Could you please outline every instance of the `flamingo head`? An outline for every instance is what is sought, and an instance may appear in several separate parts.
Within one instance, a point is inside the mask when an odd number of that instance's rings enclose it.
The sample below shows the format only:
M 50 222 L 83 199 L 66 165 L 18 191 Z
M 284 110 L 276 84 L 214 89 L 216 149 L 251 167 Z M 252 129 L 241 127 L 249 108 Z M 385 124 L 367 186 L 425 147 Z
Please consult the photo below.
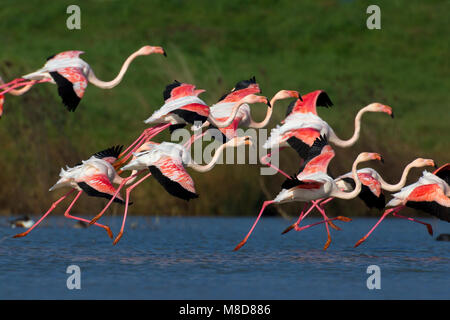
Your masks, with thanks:
M 225 144 L 226 147 L 236 147 L 248 145 L 252 147 L 253 143 L 251 136 L 243 136 L 241 137 L 236 137 L 232 139 Z
M 2 95 L 0 95 L 0 118 L 2 117 L 3 113 L 3 112 L 4 96 Z
M 161 54 L 167 57 L 167 55 L 165 51 L 162 47 L 158 46 L 152 46 L 148 45 L 143 47 L 138 51 L 139 55 L 144 55 L 157 54 Z
M 412 162 L 412 166 L 415 167 L 424 167 L 429 166 L 436 167 L 434 160 L 430 159 L 417 158 Z
M 373 160 L 377 160 L 383 162 L 385 162 L 384 161 L 381 155 L 377 153 L 376 153 L 363 152 L 358 155 L 357 160 L 359 162 L 363 162 Z
M 373 103 L 368 106 L 369 107 L 369 111 L 376 112 L 382 112 L 386 113 L 392 117 L 390 118 L 394 118 L 394 115 L 391 107 L 380 103 Z
M 275 100 L 279 100 L 291 98 L 295 98 L 300 99 L 301 97 L 298 91 L 290 90 L 280 90 L 280 91 L 276 93 L 274 97 L 271 99 Z
M 269 100 L 267 98 L 263 96 L 259 96 L 254 94 L 249 94 L 240 100 L 240 102 L 250 104 L 259 103 L 263 103 L 271 107 Z

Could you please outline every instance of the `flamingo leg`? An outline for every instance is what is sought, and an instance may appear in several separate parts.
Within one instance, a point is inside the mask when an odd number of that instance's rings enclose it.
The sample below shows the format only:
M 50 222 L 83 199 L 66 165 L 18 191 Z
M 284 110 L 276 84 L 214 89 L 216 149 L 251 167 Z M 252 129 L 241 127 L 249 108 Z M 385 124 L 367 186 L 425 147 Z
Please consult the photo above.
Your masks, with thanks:
M 34 85 L 38 83 L 43 83 L 52 81 L 49 79 L 43 79 L 41 80 L 32 80 L 30 81 L 13 84 L 13 85 L 5 89 L 1 92 L 0 93 L 2 95 L 7 93 L 19 87 L 27 86 L 30 85 L 30 87 L 27 91 Z
M 121 238 L 123 234 L 128 209 L 129 205 L 129 197 L 132 190 L 138 185 L 151 176 L 151 172 L 146 175 L 138 181 L 126 189 L 126 200 L 124 213 L 122 225 L 119 233 L 115 239 L 113 243 L 113 245 L 116 245 Z
M 280 169 L 273 165 L 272 165 L 270 161 L 267 161 L 267 158 L 271 157 L 272 153 L 270 153 L 266 155 L 262 157 L 261 157 L 260 161 L 261 163 L 270 167 L 274 169 L 278 172 L 285 176 L 286 177 L 290 179 L 291 179 L 291 176 L 286 173 Z M 285 148 L 286 147 L 283 147 L 279 149 L 279 151 Z
M 346 221 L 345 222 L 351 221 L 351 220 L 352 219 L 340 216 L 339 216 L 337 217 L 326 220 L 323 220 L 315 223 L 303 226 L 298 228 L 296 231 L 301 231 L 317 225 L 320 224 L 331 221 L 332 220 Z M 349 219 L 351 219 L 350 220 L 346 220 Z M 345 219 L 342 219 L 343 218 Z
M 43 219 L 55 209 L 57 205 L 73 192 L 76 189 L 73 189 L 67 193 L 52 204 L 48 211 L 32 226 L 24 232 L 22 233 L 17 234 L 13 236 L 14 238 L 23 237 L 25 236 L 33 230 L 36 226 L 40 224 Z
M 15 84 L 20 82 L 21 81 L 27 81 L 27 80 L 22 78 L 18 78 L 16 79 L 15 79 L 7 83 L 4 83 L 0 85 L 0 89 L 5 88 L 3 87 L 8 87 Z
M 74 216 L 70 215 L 69 213 L 75 203 L 81 195 L 83 191 L 81 189 L 71 203 L 67 209 L 64 214 L 64 216 L 70 219 L 72 219 L 85 222 L 87 223 L 90 221 L 89 220 Z M 113 235 L 109 227 L 101 224 L 96 224 L 98 223 L 94 224 L 99 227 L 103 228 L 107 231 L 108 235 L 112 240 L 113 236 Z
M 115 198 L 116 198 L 120 191 L 123 187 L 128 181 L 136 176 L 142 172 L 143 171 L 140 171 L 133 175 L 124 179 L 119 186 L 116 191 L 107 204 L 102 211 L 98 214 L 89 222 L 89 226 L 93 224 L 102 217 L 102 216 L 113 202 Z
M 192 135 L 189 141 L 188 141 L 184 144 L 184 148 L 189 149 L 193 143 L 204 136 L 207 132 L 208 131 L 205 131 L 200 134 L 196 135 Z
M 288 232 L 297 226 L 306 214 L 307 216 L 313 208 L 313 206 L 310 207 L 306 213 L 305 214 L 305 210 L 308 205 L 308 203 L 305 203 L 305 205 L 303 209 L 300 214 L 299 218 L 298 219 L 295 223 L 291 225 L 282 232 L 282 234 L 284 234 Z
M 404 206 L 400 206 L 398 207 L 386 210 L 378 221 L 366 235 L 359 240 L 358 241 L 354 246 L 354 247 L 358 247 L 361 243 L 365 241 L 375 229 L 381 222 L 389 213 L 396 212 L 404 208 Z
M 410 221 L 416 222 L 422 224 L 426 226 L 429 234 L 432 236 L 433 234 L 433 230 L 431 225 L 427 223 L 423 222 L 419 220 L 408 217 L 407 217 L 397 214 L 397 212 L 394 212 L 393 215 L 394 216 L 398 218 L 406 219 Z
M 259 214 L 251 229 L 250 230 L 243 240 L 234 248 L 234 252 L 238 250 L 245 244 L 259 220 L 262 215 L 262 214 L 266 207 L 274 202 L 273 200 L 269 200 L 271 201 L 266 201 L 264 202 Z
M 145 129 L 137 139 L 131 144 L 127 148 L 127 149 L 122 152 L 121 153 L 118 157 L 118 158 L 122 158 L 123 156 L 127 154 L 130 149 L 143 139 L 145 139 L 145 137 L 150 135 L 163 126 L 164 126 L 164 124 L 160 124 L 153 127 Z

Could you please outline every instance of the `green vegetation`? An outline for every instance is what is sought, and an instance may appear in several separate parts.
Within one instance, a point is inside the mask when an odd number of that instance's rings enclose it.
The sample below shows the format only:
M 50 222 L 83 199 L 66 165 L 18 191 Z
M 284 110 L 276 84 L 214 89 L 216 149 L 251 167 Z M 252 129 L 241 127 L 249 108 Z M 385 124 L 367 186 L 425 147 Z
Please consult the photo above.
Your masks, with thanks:
M 138 58 L 131 66 L 122 83 L 112 90 L 101 90 L 90 84 L 77 111 L 69 114 L 63 107 L 54 85 L 40 84 L 22 97 L 6 96 L 5 117 L 0 121 L 1 171 L 0 213 L 41 213 L 62 193 L 46 191 L 57 180 L 60 167 L 71 166 L 95 152 L 115 144 L 129 144 L 145 127 L 142 121 L 163 103 L 162 90 L 174 79 L 191 83 L 208 90 L 202 97 L 211 104 L 239 80 L 255 75 L 265 95 L 270 97 L 281 89 L 291 89 L 306 93 L 316 89 L 326 89 L 336 106 L 319 112 L 341 138 L 348 138 L 353 131 L 353 119 L 358 109 L 374 101 L 391 105 L 395 111 L 394 121 L 382 113 L 364 116 L 361 141 L 351 150 L 339 150 L 330 168 L 335 175 L 349 171 L 350 164 L 359 151 L 376 151 L 385 155 L 385 166 L 373 165 L 391 181 L 397 180 L 404 165 L 418 156 L 433 158 L 440 164 L 449 161 L 450 122 L 449 101 L 449 55 L 448 40 L 450 3 L 446 1 L 381 1 L 382 30 L 367 30 L 366 25 L 368 1 L 313 0 L 296 3 L 289 1 L 247 1 L 237 0 L 215 1 L 80 1 L 82 29 L 71 31 L 66 28 L 66 8 L 75 1 L 25 1 L 3 0 L 0 15 L 1 44 L 0 59 L 0 74 L 6 81 L 39 68 L 51 54 L 67 50 L 82 50 L 87 53 L 82 56 L 92 67 L 99 78 L 109 80 L 115 76 L 124 60 L 130 53 L 147 44 L 164 46 L 168 53 L 168 59 L 158 55 Z M 171 198 L 151 179 L 133 192 L 131 213 L 186 215 L 253 215 L 266 197 L 261 188 L 262 183 L 271 197 L 276 194 L 283 179 L 279 176 L 260 177 L 258 166 L 220 166 L 205 174 L 192 173 L 200 198 L 188 203 Z M 333 213 L 347 215 L 368 213 L 358 200 L 332 203 Z M 74 208 L 74 212 L 94 214 L 105 204 L 104 200 L 85 198 Z M 271 128 L 282 119 L 288 101 L 277 104 Z M 252 112 L 257 120 L 264 116 L 264 108 L 255 107 Z M 282 167 L 294 172 L 297 165 L 284 159 Z M 288 213 L 298 212 L 299 204 L 282 206 Z M 297 156 L 289 149 L 282 153 L 297 162 Z M 115 204 L 113 211 L 121 212 L 122 208 Z M 416 170 L 411 182 L 422 170 Z

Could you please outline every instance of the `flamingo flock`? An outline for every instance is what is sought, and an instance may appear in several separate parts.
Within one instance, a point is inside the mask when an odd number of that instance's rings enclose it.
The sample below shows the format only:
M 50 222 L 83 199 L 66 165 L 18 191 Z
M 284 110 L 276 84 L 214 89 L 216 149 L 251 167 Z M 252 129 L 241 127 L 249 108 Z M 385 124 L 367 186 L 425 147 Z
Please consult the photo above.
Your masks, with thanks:
M 338 137 L 330 125 L 319 116 L 317 107 L 333 107 L 333 102 L 325 91 L 317 90 L 302 96 L 297 90 L 280 90 L 270 100 L 262 95 L 256 78 L 240 81 L 214 104 L 210 106 L 198 96 L 206 90 L 199 89 L 193 84 L 176 81 L 167 85 L 163 92 L 163 105 L 149 116 L 143 123 L 150 125 L 124 151 L 122 146 L 114 146 L 96 153 L 73 167 L 61 169 L 58 181 L 48 191 L 64 188 L 71 189 L 53 203 L 45 214 L 25 231 L 13 237 L 25 237 L 45 219 L 58 205 L 75 192 L 75 195 L 64 213 L 65 217 L 103 228 L 116 245 L 123 236 L 125 227 L 131 191 L 152 176 L 161 186 L 160 192 L 166 192 L 172 196 L 187 201 L 194 200 L 199 197 L 188 169 L 204 173 L 211 171 L 226 148 L 235 148 L 254 145 L 251 136 L 239 136 L 238 127 L 261 129 L 269 125 L 277 100 L 293 99 L 288 106 L 285 119 L 271 131 L 269 137 L 262 147 L 270 152 L 260 159 L 261 164 L 272 167 L 287 179 L 280 185 L 281 191 L 271 200 L 265 201 L 255 221 L 244 238 L 233 250 L 238 250 L 246 244 L 267 206 L 291 202 L 304 202 L 305 205 L 296 222 L 286 228 L 282 235 L 292 230 L 301 231 L 320 224 L 325 224 L 327 235 L 324 251 L 331 244 L 330 227 L 340 230 L 332 221 L 351 222 L 350 218 L 343 216 L 328 218 L 324 208 L 325 204 L 335 199 L 349 200 L 359 197 L 370 208 L 384 209 L 380 219 L 354 246 L 360 246 L 388 215 L 408 220 L 425 225 L 429 233 L 433 233 L 431 225 L 422 221 L 400 215 L 401 210 L 408 207 L 422 211 L 450 223 L 450 164 L 445 164 L 431 173 L 426 170 L 416 183 L 405 186 L 411 168 L 437 167 L 432 159 L 417 158 L 405 167 L 398 184 L 387 183 L 378 172 L 369 167 L 357 169 L 361 162 L 384 161 L 380 154 L 372 152 L 363 152 L 358 155 L 349 171 L 334 179 L 327 170 L 335 154 L 334 148 L 351 148 L 360 138 L 362 116 L 367 112 L 384 113 L 394 118 L 391 106 L 375 102 L 360 109 L 354 118 L 354 132 L 350 139 L 345 140 Z M 163 47 L 146 45 L 130 55 L 123 64 L 116 78 L 110 81 L 99 80 L 88 63 L 80 58 L 82 51 L 66 51 L 49 57 L 41 69 L 5 83 L 0 76 L 0 118 L 3 114 L 6 95 L 20 96 L 30 91 L 35 84 L 49 82 L 57 85 L 58 93 L 68 111 L 75 111 L 80 103 L 89 82 L 102 89 L 112 89 L 120 83 L 133 60 L 140 56 L 155 54 L 167 55 Z M 209 163 L 201 165 L 191 159 L 190 146 L 212 129 L 218 130 L 220 143 Z M 91 197 L 105 198 L 109 200 L 106 206 L 91 220 L 71 215 L 70 211 L 83 193 Z M 298 163 L 299 171 L 291 175 L 272 164 L 272 156 L 287 147 L 294 148 L 300 159 L 287 159 Z M 110 227 L 97 222 L 106 212 L 113 202 L 124 204 L 124 212 L 120 231 L 115 238 Z M 155 142 L 154 138 L 167 129 L 172 132 L 188 125 L 195 132 L 184 145 L 167 141 Z M 250 105 L 266 104 L 266 115 L 260 123 L 252 118 Z M 324 220 L 300 227 L 301 222 L 311 213 L 316 208 Z M 390 201 L 386 203 L 387 192 L 395 192 Z M 126 187 L 125 198 L 119 193 Z M 129 171 L 129 175 L 125 177 L 120 175 Z

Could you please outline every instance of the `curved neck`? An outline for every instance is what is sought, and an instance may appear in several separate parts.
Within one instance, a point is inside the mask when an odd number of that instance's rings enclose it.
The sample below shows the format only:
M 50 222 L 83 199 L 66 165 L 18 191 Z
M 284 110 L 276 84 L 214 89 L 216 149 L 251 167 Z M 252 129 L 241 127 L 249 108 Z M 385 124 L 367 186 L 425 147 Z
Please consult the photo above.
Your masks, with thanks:
M 125 178 L 121 177 L 116 171 L 116 174 L 114 178 L 113 183 L 121 185 L 124 184 L 124 185 L 128 185 L 132 183 L 136 180 L 138 173 L 139 173 L 138 170 L 133 170 L 129 176 Z
M 122 66 L 116 78 L 108 82 L 103 81 L 98 79 L 95 75 L 92 69 L 89 69 L 88 78 L 90 82 L 98 87 L 105 89 L 110 89 L 114 87 L 120 83 L 124 76 L 128 68 L 131 63 L 136 57 L 140 56 L 139 52 L 137 51 L 129 56 L 125 61 Z
M 273 109 L 275 102 L 279 100 L 276 97 L 276 96 L 271 99 L 270 104 L 273 107 L 269 107 L 268 106 L 266 115 L 263 121 L 259 122 L 254 122 L 253 119 L 250 118 L 250 123 L 248 127 L 260 129 L 258 128 L 263 128 L 268 125 L 269 122 L 271 118 L 273 111 Z
M 218 121 L 215 119 L 210 115 L 208 118 L 208 120 L 210 123 L 218 128 L 224 128 L 229 126 L 234 120 L 240 107 L 246 104 L 246 102 L 239 102 L 241 101 L 237 102 L 233 108 L 230 116 L 226 121 L 222 122 Z
M 331 130 L 329 141 L 339 147 L 349 147 L 354 145 L 359 138 L 360 135 L 361 119 L 364 113 L 368 112 L 369 107 L 363 107 L 357 114 L 354 121 L 355 129 L 353 135 L 350 139 L 346 140 L 341 139 Z
M 357 159 L 353 162 L 352 169 L 352 177 L 355 182 L 355 188 L 352 192 L 347 192 L 341 191 L 334 183 L 334 187 L 331 193 L 331 197 L 336 197 L 342 199 L 352 199 L 356 197 L 357 197 L 361 190 L 362 186 L 361 182 L 359 179 L 357 172 L 357 166 L 361 161 Z
M 393 192 L 395 191 L 399 191 L 406 183 L 407 177 L 409 173 L 409 172 L 414 166 L 413 162 L 412 162 L 405 167 L 400 180 L 397 184 L 393 185 L 386 182 L 380 177 L 379 181 L 380 179 L 381 188 L 387 191 Z
M 225 148 L 230 147 L 230 146 L 226 144 L 222 144 L 216 151 L 213 157 L 209 163 L 205 165 L 200 165 L 192 161 L 188 164 L 188 166 L 199 172 L 206 172 L 211 170 L 215 165 L 222 153 Z

